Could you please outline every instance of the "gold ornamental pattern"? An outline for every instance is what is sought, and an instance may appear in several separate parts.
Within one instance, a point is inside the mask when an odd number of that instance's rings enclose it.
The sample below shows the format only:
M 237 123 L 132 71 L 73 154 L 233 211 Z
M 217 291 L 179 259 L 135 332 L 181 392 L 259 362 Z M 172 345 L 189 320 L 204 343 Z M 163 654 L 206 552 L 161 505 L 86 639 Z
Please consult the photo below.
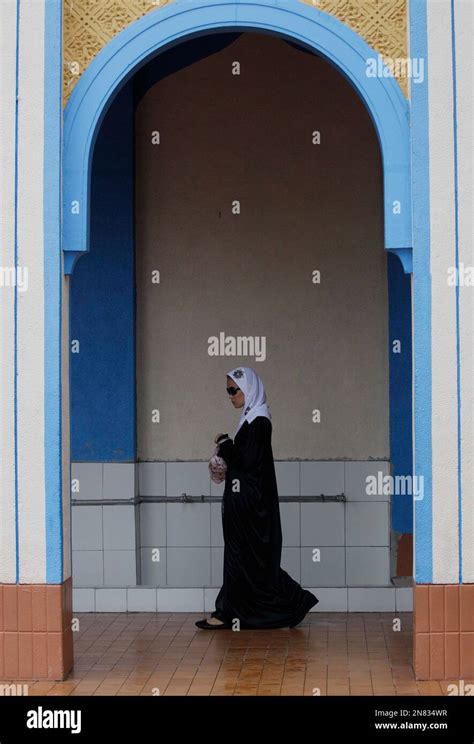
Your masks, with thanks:
M 72 90 L 84 71 L 93 59 L 110 40 L 130 24 L 147 14 L 171 4 L 175 0 L 63 0 L 63 65 L 64 69 L 63 86 L 63 106 L 67 103 Z M 407 0 L 299 0 L 304 3 L 334 16 L 356 32 L 382 57 L 394 60 L 407 58 Z M 393 69 L 403 92 L 407 96 L 407 82 L 402 67 Z

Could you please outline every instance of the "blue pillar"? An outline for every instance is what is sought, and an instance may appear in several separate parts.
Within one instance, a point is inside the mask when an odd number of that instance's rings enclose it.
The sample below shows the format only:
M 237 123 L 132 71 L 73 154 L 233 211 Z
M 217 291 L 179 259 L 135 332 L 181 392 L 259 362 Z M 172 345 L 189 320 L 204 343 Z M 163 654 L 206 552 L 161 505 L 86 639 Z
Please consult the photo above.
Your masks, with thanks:
M 132 83 L 123 87 L 105 115 L 94 149 L 91 180 L 91 214 L 90 251 L 78 261 L 71 279 L 71 317 L 70 321 L 71 361 L 71 461 L 105 462 L 135 460 L 135 315 L 134 240 L 134 112 Z M 74 353 L 74 341 L 79 342 L 79 353 Z
M 401 262 L 395 255 L 388 253 L 389 334 L 390 386 L 390 451 L 393 468 L 392 475 L 408 476 L 413 474 L 412 417 L 412 344 L 411 321 L 411 275 L 404 272 Z M 392 528 L 399 533 L 413 533 L 413 495 L 394 494 L 392 504 Z M 394 352 L 394 341 L 400 341 L 400 353 Z

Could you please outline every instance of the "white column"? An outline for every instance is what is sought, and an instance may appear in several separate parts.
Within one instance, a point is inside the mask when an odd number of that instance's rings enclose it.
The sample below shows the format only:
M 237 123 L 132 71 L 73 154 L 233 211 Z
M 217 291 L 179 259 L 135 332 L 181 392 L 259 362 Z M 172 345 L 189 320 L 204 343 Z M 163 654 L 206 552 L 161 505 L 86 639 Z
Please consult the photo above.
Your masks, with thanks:
M 17 414 L 19 550 L 19 583 L 41 583 L 45 581 L 46 541 L 44 525 L 45 521 L 44 380 L 44 257 L 43 186 L 44 160 L 44 0 L 31 3 L 20 2 L 18 73 L 19 98 L 18 107 L 18 264 L 28 269 L 28 290 L 17 294 Z
M 451 46 L 451 11 L 449 2 L 427 2 L 428 44 L 429 154 L 432 329 L 432 495 L 433 583 L 457 583 L 459 579 L 458 441 L 457 400 L 456 306 L 456 288 L 448 286 L 448 268 L 455 265 L 455 204 L 452 51 Z
M 16 299 L 15 276 L 15 242 L 16 133 L 16 85 L 17 25 L 16 2 L 0 2 L 0 37 L 2 61 L 0 65 L 0 275 L 0 583 L 14 583 L 16 579 L 16 522 L 15 443 L 15 309 Z
M 474 365 L 473 360 L 474 338 L 474 285 L 465 283 L 469 272 L 474 273 L 474 247 L 473 217 L 474 211 L 473 174 L 474 157 L 473 142 L 474 118 L 473 113 L 473 72 L 474 66 L 473 43 L 473 28 L 474 10 L 471 0 L 456 0 L 455 6 L 457 151 L 458 169 L 458 219 L 459 263 L 464 269 L 459 287 L 460 375 L 461 418 L 460 424 L 461 436 L 460 458 L 461 466 L 461 525 L 462 547 L 462 583 L 474 583 Z

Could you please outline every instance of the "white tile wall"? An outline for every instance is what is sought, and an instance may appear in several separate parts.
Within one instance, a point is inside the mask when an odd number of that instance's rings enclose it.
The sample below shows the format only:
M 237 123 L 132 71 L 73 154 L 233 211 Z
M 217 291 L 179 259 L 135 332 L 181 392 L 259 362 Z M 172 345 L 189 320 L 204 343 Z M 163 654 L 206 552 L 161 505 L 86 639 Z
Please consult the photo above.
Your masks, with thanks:
M 279 496 L 296 496 L 300 494 L 300 462 L 284 461 L 275 461 L 275 471 Z
M 282 529 L 283 546 L 301 546 L 300 512 L 301 505 L 299 503 L 281 502 L 280 505 L 280 513 Z
M 166 509 L 167 505 L 164 503 L 146 503 L 142 502 L 140 505 L 140 538 L 142 547 L 149 547 L 162 546 L 166 545 Z
M 366 588 L 356 588 L 348 587 L 348 612 L 355 612 L 373 611 L 382 612 L 395 612 L 395 594 L 394 587 Z
M 122 505 L 107 505 L 103 507 L 103 541 L 104 550 L 136 550 L 135 515 L 135 506 L 130 504 Z
M 320 587 L 316 588 L 310 588 L 310 591 L 318 598 L 319 602 L 309 611 L 314 612 L 347 612 L 348 604 L 348 589 L 345 587 L 335 588 Z
M 299 582 L 301 581 L 301 551 L 299 547 L 282 547 L 281 565 L 282 569 L 286 571 L 293 579 Z
M 348 587 L 360 587 L 376 585 L 381 586 L 387 586 L 390 582 L 390 559 L 389 550 L 384 547 L 346 547 L 346 578 Z
M 302 461 L 300 464 L 300 474 L 301 490 L 300 495 L 335 495 L 344 493 L 344 461 L 335 462 Z
M 72 527 L 72 546 L 73 550 L 103 550 L 103 508 L 101 504 L 96 505 L 72 505 L 71 513 Z
M 346 523 L 345 542 L 346 546 L 390 546 L 389 502 L 365 502 L 356 501 L 348 502 L 345 507 Z
M 157 612 L 193 612 L 204 611 L 204 594 L 203 589 L 189 589 L 170 588 L 166 589 L 157 589 Z
M 210 503 L 211 529 L 211 547 L 220 547 L 224 545 L 222 525 L 222 503 Z
M 166 462 L 166 469 L 167 496 L 174 497 L 180 496 L 184 493 L 195 496 L 204 495 L 210 495 L 210 487 L 211 481 L 207 462 Z
M 211 586 L 216 587 L 221 587 L 223 580 L 223 571 L 224 547 L 212 547 L 211 550 Z
M 81 499 L 88 500 L 101 500 L 103 497 L 103 463 L 71 463 L 72 498 L 77 500 Z
M 301 503 L 301 545 L 310 547 L 333 546 L 344 546 L 344 503 L 332 502 L 325 503 Z
M 219 588 L 215 587 L 197 588 L 166 588 L 144 587 L 104 588 L 82 588 L 74 587 L 73 592 L 73 612 L 155 612 L 190 613 L 213 612 L 215 603 Z M 411 604 L 403 600 L 403 608 L 396 605 L 398 593 L 403 592 L 407 598 L 412 589 L 396 589 L 392 587 L 364 588 L 307 586 L 320 602 L 309 612 L 408 612 L 412 610 Z
M 104 550 L 104 586 L 127 586 L 137 584 L 137 563 L 135 550 Z
M 134 611 L 139 612 L 157 612 L 157 596 L 155 588 L 133 587 L 127 587 L 127 611 L 132 612 Z
M 137 485 L 142 496 L 215 495 L 222 497 L 223 485 L 211 484 L 207 462 L 157 463 L 73 463 L 72 477 L 79 479 L 80 492 L 72 495 L 79 502 L 85 498 L 100 501 L 95 505 L 72 504 L 73 575 L 79 606 L 97 607 L 97 596 L 89 594 L 93 587 L 117 589 L 136 586 L 137 568 L 141 568 L 141 587 L 148 593 L 132 595 L 137 599 L 124 599 L 127 606 L 154 606 L 153 592 L 174 590 L 185 594 L 162 594 L 176 608 L 183 598 L 201 597 L 195 606 L 200 607 L 222 583 L 223 547 L 221 502 L 207 503 L 175 503 L 105 504 L 99 500 L 132 498 Z M 342 609 L 349 606 L 348 589 L 394 589 L 390 583 L 390 497 L 381 492 L 372 497 L 366 493 L 366 480 L 369 475 L 390 475 L 390 463 L 383 461 L 351 462 L 336 461 L 320 462 L 275 461 L 280 496 L 346 494 L 347 502 L 280 502 L 283 541 L 282 567 L 305 587 L 318 586 L 327 598 L 328 606 Z M 397 609 L 411 611 L 411 589 L 402 588 L 396 596 Z M 353 603 L 359 596 L 364 606 L 372 607 L 372 598 L 389 594 L 353 594 Z M 123 601 L 122 594 L 102 594 L 100 601 L 114 603 Z M 313 549 L 320 549 L 321 561 L 313 561 Z M 159 549 L 160 561 L 152 560 L 154 547 Z M 324 611 L 321 602 L 314 611 Z
M 382 478 L 390 473 L 390 463 L 386 461 L 365 461 L 357 462 L 354 461 L 350 462 L 345 462 L 345 494 L 347 500 L 372 501 L 390 501 L 390 496 L 380 492 L 375 495 L 369 495 L 367 492 L 367 478 L 376 476 L 380 472 Z
M 210 547 L 167 547 L 167 585 L 173 587 L 197 587 L 210 586 L 211 582 L 211 551 Z
M 121 499 L 128 500 L 133 499 L 137 492 L 136 481 L 136 463 L 104 463 L 103 470 L 103 499 Z
M 123 612 L 127 611 L 127 588 L 102 588 L 96 590 L 96 612 Z
M 95 612 L 95 588 L 77 588 L 73 588 L 73 612 Z
M 72 574 L 74 587 L 94 587 L 103 586 L 104 582 L 104 554 L 102 550 L 72 550 Z
M 211 526 L 210 503 L 201 503 L 192 502 L 188 503 L 166 503 L 166 514 L 167 546 L 209 547 L 211 540 Z
M 330 587 L 345 586 L 346 582 L 345 577 L 345 551 L 344 547 L 323 547 L 315 549 L 303 547 L 301 550 L 301 582 L 303 586 L 326 586 Z
M 396 610 L 402 612 L 413 611 L 413 595 L 414 591 L 412 587 L 397 587 L 396 590 Z
M 166 566 L 167 555 L 165 546 L 157 546 L 155 547 L 142 547 L 140 551 L 141 571 L 141 581 L 143 586 L 166 586 L 167 581 Z
M 139 493 L 143 496 L 166 496 L 166 468 L 164 462 L 142 462 L 138 464 L 139 472 Z

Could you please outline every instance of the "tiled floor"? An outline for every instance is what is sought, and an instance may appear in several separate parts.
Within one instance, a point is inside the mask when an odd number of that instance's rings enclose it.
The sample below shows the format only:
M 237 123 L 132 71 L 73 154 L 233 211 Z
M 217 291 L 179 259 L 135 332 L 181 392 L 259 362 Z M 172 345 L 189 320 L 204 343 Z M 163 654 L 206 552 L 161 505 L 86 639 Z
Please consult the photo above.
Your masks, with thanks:
M 75 668 L 64 682 L 29 682 L 29 695 L 277 695 L 370 695 L 445 695 L 449 684 L 460 680 L 437 682 L 416 681 L 411 667 L 412 649 L 412 613 L 400 613 L 401 631 L 393 630 L 393 613 L 320 613 L 312 612 L 297 628 L 266 631 L 209 631 L 196 629 L 194 621 L 203 617 L 203 613 L 76 613 L 80 626 L 74 637 Z M 463 680 L 466 685 L 474 680 Z

